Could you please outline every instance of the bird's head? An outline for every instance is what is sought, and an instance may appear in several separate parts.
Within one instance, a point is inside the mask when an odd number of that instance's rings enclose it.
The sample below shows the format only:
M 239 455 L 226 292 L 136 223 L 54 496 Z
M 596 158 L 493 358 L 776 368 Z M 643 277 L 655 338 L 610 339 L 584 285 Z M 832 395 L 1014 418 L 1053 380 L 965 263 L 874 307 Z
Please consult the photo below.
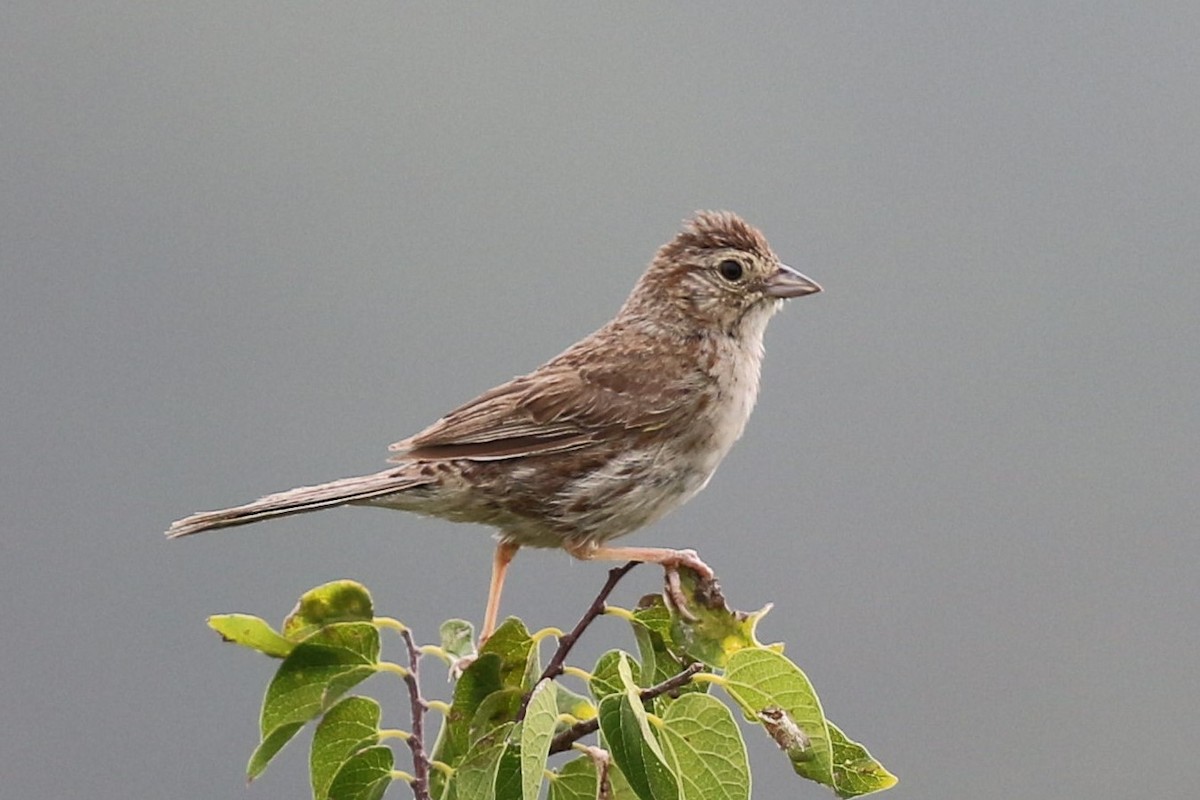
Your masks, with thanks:
M 686 222 L 678 235 L 660 249 L 627 301 L 622 316 L 634 315 L 660 324 L 690 326 L 705 332 L 719 331 L 731 336 L 759 338 L 768 319 L 782 304 L 782 300 L 822 291 L 818 284 L 780 261 L 760 231 L 732 213 L 702 211 Z

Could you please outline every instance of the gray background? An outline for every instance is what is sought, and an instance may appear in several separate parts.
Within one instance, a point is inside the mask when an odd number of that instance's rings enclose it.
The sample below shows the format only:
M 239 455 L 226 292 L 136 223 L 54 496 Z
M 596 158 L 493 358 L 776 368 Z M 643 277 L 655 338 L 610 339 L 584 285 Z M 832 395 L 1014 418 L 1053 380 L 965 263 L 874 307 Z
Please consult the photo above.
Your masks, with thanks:
M 491 549 L 486 530 L 380 511 L 339 511 L 177 543 L 160 536 L 172 518 L 292 486 L 380 468 L 386 447 L 483 389 L 538 364 L 610 317 L 655 249 L 694 208 L 733 208 L 763 228 L 781 256 L 825 285 L 826 294 L 793 302 L 770 328 L 761 402 L 746 435 L 703 495 L 630 543 L 698 547 L 741 608 L 777 603 L 761 630 L 808 670 L 831 716 L 902 778 L 891 798 L 1192 797 L 1200 730 L 1198 544 L 1200 281 L 1200 16 L 1194 4 L 755 4 L 457 9 L 409 4 L 7 2 L 0 14 L 0 401 L 2 405 L 0 791 L 5 797 L 301 797 L 306 790 L 305 745 L 297 743 L 248 791 L 241 777 L 270 663 L 219 643 L 202 622 L 208 613 L 241 610 L 279 620 L 303 588 L 349 576 L 372 586 L 379 606 L 431 636 L 440 619 L 481 614 Z M 537 551 L 518 558 L 504 607 L 536 626 L 573 623 L 605 569 Z M 753 736 L 756 797 L 826 797 Z M 616 596 L 626 604 L 658 585 L 657 570 L 640 568 Z M 633 642 L 609 620 L 580 653 L 585 667 L 601 641 Z

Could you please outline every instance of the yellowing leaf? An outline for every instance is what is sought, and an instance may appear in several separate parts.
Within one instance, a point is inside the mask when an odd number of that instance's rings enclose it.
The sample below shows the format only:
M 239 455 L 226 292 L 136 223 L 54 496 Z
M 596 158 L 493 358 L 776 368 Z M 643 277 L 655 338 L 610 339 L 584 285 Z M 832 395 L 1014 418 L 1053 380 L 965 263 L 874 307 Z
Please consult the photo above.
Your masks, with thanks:
M 370 622 L 374 619 L 373 605 L 370 595 L 364 586 L 352 580 L 338 580 L 315 588 L 302 595 L 295 607 L 284 621 L 282 633 L 289 640 L 300 641 L 325 625 L 340 622 Z
M 272 657 L 283 658 L 290 653 L 295 644 L 276 631 L 264 620 L 256 616 L 240 614 L 212 615 L 207 621 L 208 626 L 219 633 L 225 641 L 233 643 L 253 649 Z

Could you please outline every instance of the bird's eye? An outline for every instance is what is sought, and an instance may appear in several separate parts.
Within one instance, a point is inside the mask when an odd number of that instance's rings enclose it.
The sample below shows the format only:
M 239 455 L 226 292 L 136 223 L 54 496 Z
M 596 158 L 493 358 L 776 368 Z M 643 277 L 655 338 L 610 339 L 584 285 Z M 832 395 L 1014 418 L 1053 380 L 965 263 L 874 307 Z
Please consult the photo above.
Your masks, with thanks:
M 722 277 L 727 280 L 733 282 L 741 279 L 744 272 L 742 264 L 735 260 L 729 259 L 721 262 L 718 266 L 718 270 Z

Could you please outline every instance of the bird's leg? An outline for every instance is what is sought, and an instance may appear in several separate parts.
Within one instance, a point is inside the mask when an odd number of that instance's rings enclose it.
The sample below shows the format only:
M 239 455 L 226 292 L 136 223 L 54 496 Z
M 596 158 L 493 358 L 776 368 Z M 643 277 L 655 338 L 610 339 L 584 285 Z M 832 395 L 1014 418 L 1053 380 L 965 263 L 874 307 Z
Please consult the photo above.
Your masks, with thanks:
M 656 563 L 668 569 L 675 569 L 685 567 L 692 569 L 705 579 L 713 579 L 714 571 L 700 559 L 696 551 L 691 549 L 679 550 L 667 548 L 639 547 L 604 547 L 584 542 L 577 544 L 573 543 L 566 546 L 567 551 L 574 557 L 581 560 L 625 561 L 630 560 L 646 563 Z
M 480 647 L 491 636 L 495 629 L 497 620 L 502 589 L 508 567 L 519 549 L 520 545 L 502 540 L 497 546 L 494 554 L 491 580 L 482 629 L 480 635 Z
M 713 570 L 700 559 L 696 551 L 691 549 L 679 550 L 667 548 L 637 547 L 604 547 L 586 541 L 567 545 L 566 549 L 573 557 L 582 560 L 634 561 L 659 564 L 664 567 L 666 583 L 666 594 L 681 616 L 689 622 L 697 621 L 688 609 L 679 581 L 678 568 L 685 567 L 693 570 L 704 580 L 712 580 L 715 576 Z

